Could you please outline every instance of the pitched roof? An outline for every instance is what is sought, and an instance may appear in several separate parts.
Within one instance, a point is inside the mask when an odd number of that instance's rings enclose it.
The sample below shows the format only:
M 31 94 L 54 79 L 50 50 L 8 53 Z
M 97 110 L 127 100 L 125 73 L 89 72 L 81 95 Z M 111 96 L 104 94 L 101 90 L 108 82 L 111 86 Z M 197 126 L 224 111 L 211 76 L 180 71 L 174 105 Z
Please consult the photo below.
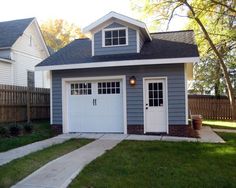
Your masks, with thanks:
M 34 19 L 35 18 L 26 18 L 28 19 L 23 19 L 10 21 L 0 22 L 0 48 L 9 47 L 11 47 L 15 42 L 23 33 L 27 27 Z
M 64 65 L 71 64 L 90 63 L 95 62 L 116 61 L 129 60 L 152 59 L 174 58 L 193 57 L 199 57 L 197 46 L 194 39 L 194 32 L 191 30 L 187 30 L 185 31 L 162 32 L 160 33 L 151 33 L 152 41 L 148 42 L 145 42 L 140 52 L 141 53 L 132 53 L 122 54 L 106 55 L 92 56 L 91 47 L 92 44 L 90 39 L 86 38 L 87 39 L 78 39 L 72 42 L 65 47 L 61 49 L 48 58 L 43 61 L 36 66 L 41 66 Z
M 114 18 L 131 24 L 140 28 L 146 36 L 148 40 L 152 40 L 152 39 L 148 30 L 145 23 L 143 22 L 132 18 L 118 13 L 113 11 L 110 12 L 96 21 L 84 28 L 83 31 L 84 32 L 86 33 L 94 29 L 105 22 L 111 19 L 115 19 Z

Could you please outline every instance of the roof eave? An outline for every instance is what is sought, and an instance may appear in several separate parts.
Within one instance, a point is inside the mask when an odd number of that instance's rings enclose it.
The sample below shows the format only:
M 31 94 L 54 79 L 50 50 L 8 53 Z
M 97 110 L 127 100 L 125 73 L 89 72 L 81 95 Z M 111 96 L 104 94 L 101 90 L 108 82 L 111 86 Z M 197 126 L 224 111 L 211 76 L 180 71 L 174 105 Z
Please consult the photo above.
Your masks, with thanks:
M 9 63 L 13 63 L 15 61 L 13 60 L 2 58 L 0 58 L 0 63 L 1 61 L 4 62 Z
M 0 50 L 11 49 L 11 47 L 0 47 Z
M 101 62 L 82 63 L 74 64 L 54 65 L 47 65 L 45 66 L 41 65 L 37 65 L 35 68 L 36 71 L 55 70 L 62 70 L 75 69 L 94 68 L 116 67 L 129 66 L 149 65 L 168 64 L 172 64 L 189 63 L 193 63 L 198 62 L 200 61 L 199 57 L 184 57 L 180 58 L 170 58 L 154 59 L 150 59 L 130 60 L 115 61 Z

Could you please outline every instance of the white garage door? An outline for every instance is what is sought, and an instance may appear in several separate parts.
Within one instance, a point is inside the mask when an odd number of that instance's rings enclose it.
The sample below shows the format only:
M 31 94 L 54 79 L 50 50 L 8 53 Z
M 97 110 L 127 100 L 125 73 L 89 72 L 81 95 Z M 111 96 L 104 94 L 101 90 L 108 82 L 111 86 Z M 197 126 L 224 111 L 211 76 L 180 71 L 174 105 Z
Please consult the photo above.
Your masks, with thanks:
M 122 80 L 103 80 L 101 81 L 90 81 L 72 82 L 67 86 L 68 90 L 67 94 L 68 98 L 68 104 L 67 108 L 68 114 L 68 124 L 69 132 L 123 132 L 124 129 L 123 124 L 123 111 Z

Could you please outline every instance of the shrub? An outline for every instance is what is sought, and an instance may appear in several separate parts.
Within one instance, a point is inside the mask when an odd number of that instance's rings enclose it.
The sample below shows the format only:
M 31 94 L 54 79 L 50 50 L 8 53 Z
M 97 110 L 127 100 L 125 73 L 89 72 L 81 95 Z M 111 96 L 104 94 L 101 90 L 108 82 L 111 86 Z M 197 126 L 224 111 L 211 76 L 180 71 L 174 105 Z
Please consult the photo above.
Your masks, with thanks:
M 33 129 L 33 125 L 28 123 L 29 124 L 25 124 L 24 127 L 24 129 L 26 133 L 31 133 Z
M 11 125 L 9 129 L 11 137 L 12 136 L 19 136 L 21 132 L 22 128 L 20 125 L 14 124 L 12 125 Z
M 5 127 L 0 127 L 0 136 L 3 137 L 7 137 L 9 133 L 9 130 Z

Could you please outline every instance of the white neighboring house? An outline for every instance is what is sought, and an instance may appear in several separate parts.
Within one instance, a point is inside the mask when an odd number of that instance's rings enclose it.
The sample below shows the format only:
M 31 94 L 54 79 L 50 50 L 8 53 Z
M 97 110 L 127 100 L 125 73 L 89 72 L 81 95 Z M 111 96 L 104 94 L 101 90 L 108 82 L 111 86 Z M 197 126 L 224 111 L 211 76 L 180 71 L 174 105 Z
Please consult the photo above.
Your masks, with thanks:
M 36 18 L 28 18 L 26 19 L 17 20 L 2 22 L 0 22 L 0 84 L 15 85 L 22 86 L 33 85 L 36 87 L 46 88 L 50 87 L 50 77 L 48 71 L 34 71 L 36 65 L 40 62 L 46 58 L 50 56 L 50 55 L 44 40 L 40 29 L 38 24 Z

